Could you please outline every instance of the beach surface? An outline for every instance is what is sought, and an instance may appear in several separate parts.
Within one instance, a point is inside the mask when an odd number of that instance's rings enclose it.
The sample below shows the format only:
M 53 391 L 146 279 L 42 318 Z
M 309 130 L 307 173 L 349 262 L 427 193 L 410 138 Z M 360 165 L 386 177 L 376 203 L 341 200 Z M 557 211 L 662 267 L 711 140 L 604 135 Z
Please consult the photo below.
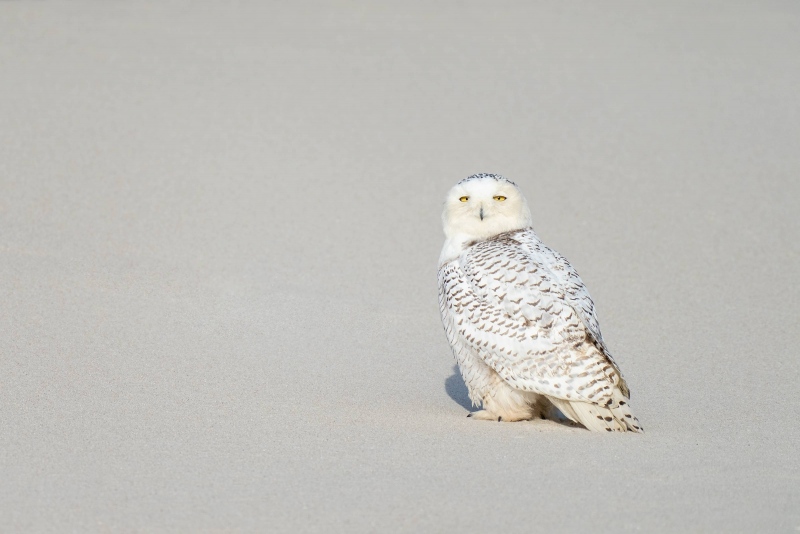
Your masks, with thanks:
M 110 2 L 72 1 L 0 1 L 0 532 L 795 532 L 800 530 L 800 283 L 800 4 L 793 2 L 396 2 Z M 594 298 L 605 340 L 625 374 L 645 434 L 598 434 L 548 421 L 501 423 L 468 420 L 468 396 L 440 324 L 436 284 L 443 196 L 456 181 L 476 172 L 500 173 L 515 181 L 528 197 L 537 234 L 574 264 Z

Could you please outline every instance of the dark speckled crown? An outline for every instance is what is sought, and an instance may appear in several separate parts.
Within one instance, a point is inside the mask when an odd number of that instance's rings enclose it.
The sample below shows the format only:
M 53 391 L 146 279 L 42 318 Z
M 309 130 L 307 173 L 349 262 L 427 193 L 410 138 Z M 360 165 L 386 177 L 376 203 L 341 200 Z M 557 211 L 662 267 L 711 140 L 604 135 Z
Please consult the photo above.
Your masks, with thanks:
M 461 180 L 457 185 L 459 185 L 475 180 L 488 178 L 497 181 L 503 181 L 511 184 L 516 187 L 516 184 L 512 181 L 498 174 L 484 173 L 478 173 Z

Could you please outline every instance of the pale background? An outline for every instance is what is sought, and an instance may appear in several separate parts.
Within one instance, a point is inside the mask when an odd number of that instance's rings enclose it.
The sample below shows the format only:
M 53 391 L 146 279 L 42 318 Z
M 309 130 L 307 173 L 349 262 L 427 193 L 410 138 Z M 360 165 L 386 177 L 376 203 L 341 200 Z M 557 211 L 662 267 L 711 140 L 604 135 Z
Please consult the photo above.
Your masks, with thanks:
M 800 302 L 800 5 L 796 2 L 355 2 L 1 1 L 0 17 L 0 532 L 456 532 L 792 532 L 800 528 L 800 364 L 798 359 Z M 574 263 L 594 295 L 606 340 L 628 378 L 645 435 L 599 435 L 546 422 L 490 423 L 466 419 L 466 392 L 439 324 L 435 264 L 441 247 L 440 202 L 450 185 L 473 172 L 499 172 L 518 182 L 530 201 L 538 234 Z

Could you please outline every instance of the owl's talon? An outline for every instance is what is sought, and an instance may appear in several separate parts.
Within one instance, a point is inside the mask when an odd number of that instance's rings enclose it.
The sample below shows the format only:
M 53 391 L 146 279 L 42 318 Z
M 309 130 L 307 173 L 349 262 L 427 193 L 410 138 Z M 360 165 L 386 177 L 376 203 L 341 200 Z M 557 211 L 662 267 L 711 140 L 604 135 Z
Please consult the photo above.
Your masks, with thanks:
M 479 411 L 471 412 L 467 416 L 475 420 L 498 421 L 500 417 L 495 413 L 485 410 L 477 410 Z

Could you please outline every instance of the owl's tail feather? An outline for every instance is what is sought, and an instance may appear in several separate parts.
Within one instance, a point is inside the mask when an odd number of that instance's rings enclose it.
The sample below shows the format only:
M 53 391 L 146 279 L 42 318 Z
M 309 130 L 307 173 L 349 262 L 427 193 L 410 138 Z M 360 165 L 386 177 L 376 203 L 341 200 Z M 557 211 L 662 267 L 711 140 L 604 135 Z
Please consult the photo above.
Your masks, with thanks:
M 631 410 L 628 398 L 623 395 L 621 391 L 615 390 L 610 400 L 604 405 L 578 401 L 570 401 L 549 397 L 550 401 L 568 418 L 583 425 L 591 431 L 621 431 L 644 432 L 638 420 Z

